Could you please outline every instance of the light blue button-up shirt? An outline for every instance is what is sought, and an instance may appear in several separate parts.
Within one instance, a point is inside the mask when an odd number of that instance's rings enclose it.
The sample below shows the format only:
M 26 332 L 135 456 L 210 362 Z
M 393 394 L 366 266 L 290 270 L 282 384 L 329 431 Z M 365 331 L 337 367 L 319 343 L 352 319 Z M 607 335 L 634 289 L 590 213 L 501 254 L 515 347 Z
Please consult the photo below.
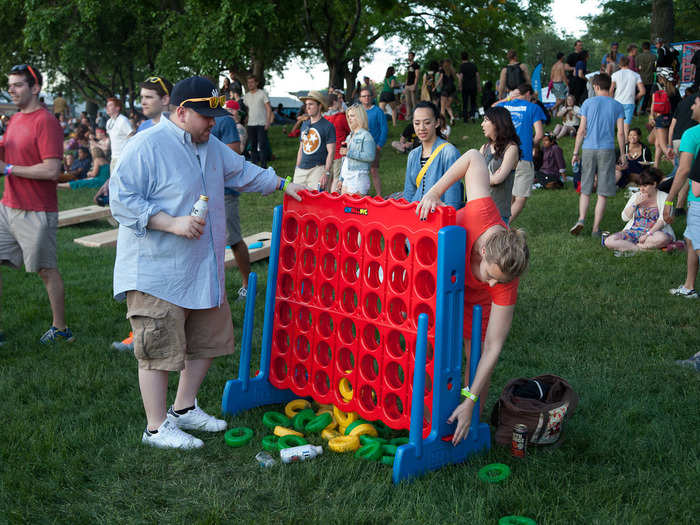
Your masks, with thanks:
M 225 280 L 224 263 L 226 232 L 224 188 L 268 194 L 279 188 L 280 179 L 271 168 L 263 169 L 246 161 L 212 135 L 207 143 L 193 144 L 190 134 L 178 127 L 164 114 L 158 125 L 137 134 L 129 140 L 109 184 L 110 206 L 113 217 L 119 222 L 119 227 L 114 275 L 114 298 L 123 301 L 128 290 L 139 290 L 187 309 L 208 309 L 222 304 L 225 299 Z M 200 238 L 191 240 L 171 233 L 148 229 L 149 218 L 161 211 L 174 217 L 188 215 L 201 194 L 208 196 L 208 214 L 204 231 Z

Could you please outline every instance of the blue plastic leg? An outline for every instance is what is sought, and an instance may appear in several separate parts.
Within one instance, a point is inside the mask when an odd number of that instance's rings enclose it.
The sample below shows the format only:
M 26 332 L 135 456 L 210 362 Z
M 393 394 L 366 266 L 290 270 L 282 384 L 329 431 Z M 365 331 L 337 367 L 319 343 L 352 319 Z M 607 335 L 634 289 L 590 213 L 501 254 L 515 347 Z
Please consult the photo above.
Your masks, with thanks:
M 274 211 L 273 218 L 273 227 L 268 272 L 268 278 L 265 302 L 264 322 L 259 374 L 250 380 L 250 367 L 254 310 L 255 306 L 255 289 L 257 278 L 254 273 L 251 273 L 245 313 L 239 369 L 239 378 L 226 381 L 222 399 L 222 413 L 232 415 L 248 409 L 268 404 L 287 402 L 297 397 L 291 390 L 281 390 L 274 387 L 268 382 L 269 373 L 272 335 L 274 319 L 274 309 L 275 293 L 279 260 L 279 247 L 282 223 L 282 206 L 277 206 Z
M 409 479 L 451 463 L 462 463 L 470 456 L 490 449 L 490 429 L 487 423 L 479 423 L 478 407 L 476 405 L 468 436 L 455 447 L 450 441 L 444 441 L 435 429 L 436 425 L 432 425 L 433 429 L 426 439 L 422 441 L 423 403 L 423 392 L 425 377 L 427 334 L 427 317 L 420 315 L 418 326 L 411 419 L 409 443 L 398 448 L 394 461 L 393 474 L 394 483 Z M 476 307 L 474 314 L 475 322 L 472 332 L 472 353 L 477 339 L 476 355 L 472 354 L 470 366 L 470 379 L 474 376 L 480 355 L 481 323 L 481 307 Z
M 482 321 L 482 307 L 476 304 L 473 308 L 473 318 L 470 357 L 470 364 L 469 385 L 473 384 L 475 378 L 476 372 L 481 356 L 481 343 Z M 480 414 L 480 408 L 481 400 L 479 399 L 476 403 L 473 411 L 471 424 L 470 428 L 474 428 L 479 424 Z M 475 439 L 472 434 L 472 439 Z

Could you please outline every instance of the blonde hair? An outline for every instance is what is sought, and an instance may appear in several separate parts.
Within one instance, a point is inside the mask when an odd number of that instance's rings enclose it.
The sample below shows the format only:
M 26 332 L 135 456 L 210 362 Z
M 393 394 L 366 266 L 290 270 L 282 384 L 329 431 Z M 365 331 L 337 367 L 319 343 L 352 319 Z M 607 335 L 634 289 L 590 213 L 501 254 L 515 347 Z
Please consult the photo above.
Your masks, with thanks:
M 500 270 L 512 280 L 522 275 L 527 268 L 529 261 L 529 250 L 525 232 L 521 229 L 516 230 L 507 229 L 491 235 L 484 243 L 485 255 L 487 262 L 497 264 Z
M 366 111 L 362 104 L 355 104 L 347 109 L 346 114 L 347 117 L 352 111 L 359 125 L 359 127 L 368 130 L 368 119 Z

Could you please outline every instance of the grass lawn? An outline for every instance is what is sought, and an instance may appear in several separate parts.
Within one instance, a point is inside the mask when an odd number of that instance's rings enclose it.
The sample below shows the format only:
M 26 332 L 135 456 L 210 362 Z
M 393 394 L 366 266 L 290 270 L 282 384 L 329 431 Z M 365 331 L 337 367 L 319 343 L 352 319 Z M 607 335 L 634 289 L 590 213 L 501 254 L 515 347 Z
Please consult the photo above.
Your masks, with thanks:
M 77 338 L 74 344 L 47 349 L 37 342 L 51 322 L 48 300 L 39 277 L 2 267 L 2 327 L 9 341 L 0 350 L 0 392 L 6 416 L 0 432 L 0 523 L 451 523 L 496 524 L 502 515 L 530 516 L 540 524 L 673 524 L 696 523 L 700 512 L 697 491 L 699 478 L 700 375 L 673 363 L 697 352 L 698 302 L 670 296 L 667 291 L 685 280 L 685 254 L 647 253 L 630 258 L 616 258 L 590 237 L 591 207 L 587 229 L 576 239 L 567 232 L 576 219 L 577 195 L 568 183 L 564 190 L 535 192 L 515 225 L 527 230 L 533 261 L 522 281 L 514 323 L 494 375 L 484 418 L 509 378 L 554 373 L 567 379 L 581 397 L 578 409 L 566 426 L 564 443 L 557 449 L 530 449 L 524 461 L 511 459 L 509 450 L 498 447 L 466 463 L 430 473 L 409 484 L 393 486 L 389 468 L 326 451 L 322 457 L 305 463 L 261 469 L 253 458 L 266 431 L 261 422 L 264 407 L 229 420 L 230 426 L 250 426 L 256 431 L 252 443 L 236 450 L 225 445 L 222 434 L 204 435 L 205 449 L 188 453 L 156 450 L 139 445 L 145 422 L 133 356 L 110 349 L 110 342 L 124 338 L 129 329 L 124 306 L 111 297 L 114 249 L 83 248 L 71 239 L 110 228 L 104 220 L 58 230 L 59 266 L 65 283 L 68 321 Z M 224 382 L 237 374 L 238 354 L 216 360 L 198 396 L 205 409 L 218 414 Z M 244 236 L 271 228 L 272 207 L 282 201 L 280 193 L 269 197 L 243 195 L 240 202 Z M 283 177 L 292 173 L 297 144 L 277 127 L 271 131 L 275 167 Z M 383 154 L 381 171 L 385 195 L 403 188 L 406 157 L 387 150 Z M 260 278 L 252 370 L 257 370 L 267 261 L 252 265 Z M 475 475 L 483 465 L 499 461 L 512 466 L 512 476 L 502 484 L 484 484 Z M 479 125 L 456 124 L 451 141 L 463 152 L 483 141 Z M 603 229 L 617 232 L 623 225 L 619 214 L 626 200 L 623 191 L 610 202 Z M 60 191 L 61 210 L 91 203 L 93 190 Z M 236 269 L 227 274 L 228 297 L 234 297 L 241 281 Z M 243 308 L 237 303 L 232 308 L 237 335 L 241 332 Z M 564 139 L 561 144 L 569 162 L 574 139 Z M 681 235 L 685 222 L 681 217 L 673 226 Z M 390 140 L 397 139 L 402 127 L 390 129 Z M 178 376 L 172 374 L 171 400 Z

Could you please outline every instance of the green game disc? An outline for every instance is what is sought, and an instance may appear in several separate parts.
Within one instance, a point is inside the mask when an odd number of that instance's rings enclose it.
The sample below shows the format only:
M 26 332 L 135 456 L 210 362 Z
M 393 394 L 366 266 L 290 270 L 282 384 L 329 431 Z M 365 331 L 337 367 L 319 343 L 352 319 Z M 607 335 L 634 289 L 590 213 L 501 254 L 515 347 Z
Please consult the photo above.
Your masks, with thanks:
M 478 476 L 482 481 L 490 483 L 498 483 L 508 478 L 511 472 L 510 467 L 501 463 L 493 463 L 486 466 L 479 470 Z
M 506 516 L 499 519 L 498 525 L 536 525 L 536 523 L 533 519 L 521 516 L 513 515 L 509 515 L 511 516 Z

